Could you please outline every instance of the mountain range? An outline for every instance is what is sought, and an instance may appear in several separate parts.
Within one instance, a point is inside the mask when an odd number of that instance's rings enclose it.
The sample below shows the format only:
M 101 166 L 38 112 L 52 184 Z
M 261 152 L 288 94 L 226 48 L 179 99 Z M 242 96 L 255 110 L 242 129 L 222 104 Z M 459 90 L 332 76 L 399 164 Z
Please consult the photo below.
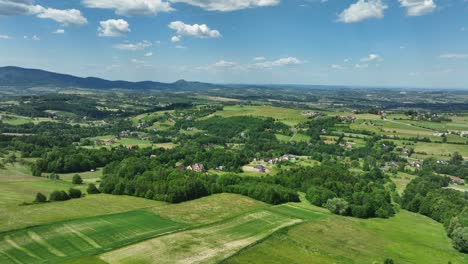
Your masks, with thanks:
M 183 80 L 180 80 L 173 83 L 166 83 L 150 81 L 133 82 L 117 80 L 118 81 L 112 81 L 94 77 L 79 77 L 71 75 L 52 72 L 36 69 L 29 69 L 11 66 L 4 67 L 0 67 L 0 87 L 28 88 L 41 87 L 80 88 L 106 90 L 111 89 L 149 90 L 193 90 L 219 87 L 221 86 L 208 83 L 196 82 L 191 82 Z

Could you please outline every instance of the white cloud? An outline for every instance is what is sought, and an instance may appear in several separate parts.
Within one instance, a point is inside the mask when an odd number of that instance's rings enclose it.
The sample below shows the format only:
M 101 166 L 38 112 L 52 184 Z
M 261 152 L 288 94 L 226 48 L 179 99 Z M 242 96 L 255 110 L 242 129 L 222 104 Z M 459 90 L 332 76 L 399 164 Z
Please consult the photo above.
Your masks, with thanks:
M 258 62 L 251 64 L 242 64 L 235 62 L 221 60 L 213 64 L 206 66 L 197 67 L 196 70 L 209 70 L 213 71 L 230 69 L 231 70 L 239 70 L 246 71 L 244 70 L 266 69 L 270 69 L 276 67 L 281 67 L 291 65 L 297 65 L 305 62 L 295 57 L 286 57 L 282 58 L 272 61 L 266 61 Z
M 0 33 L 0 39 L 7 40 L 7 39 L 11 39 L 11 37 L 7 35 L 1 35 Z
M 468 54 L 458 54 L 452 53 L 448 53 L 446 54 L 442 54 L 438 57 L 440 58 L 445 59 L 466 59 L 468 58 Z
M 172 29 L 175 30 L 178 36 L 191 36 L 199 38 L 218 38 L 222 36 L 218 30 L 212 30 L 205 24 L 200 24 L 202 25 L 197 24 L 191 25 L 186 24 L 180 21 L 173 21 L 175 22 L 171 22 L 168 26 Z
M 367 68 L 370 66 L 367 64 L 355 64 L 355 68 Z
M 152 46 L 152 43 L 148 41 L 144 40 L 144 41 L 137 43 L 124 43 L 115 45 L 114 48 L 121 50 L 132 51 L 139 51 L 144 50 Z
M 243 9 L 261 7 L 274 6 L 279 4 L 281 0 L 170 0 L 171 2 L 176 3 L 184 3 L 202 8 L 206 10 L 213 11 L 221 11 L 225 12 L 239 10 Z
M 180 41 L 181 40 L 181 36 L 174 36 L 171 38 L 171 42 L 175 43 Z
M 64 25 L 71 25 L 69 24 L 78 25 L 83 25 L 88 23 L 87 18 L 83 17 L 80 11 L 81 10 L 73 9 L 62 10 L 51 8 L 43 8 L 37 15 L 37 17 L 42 18 L 46 18 L 51 19 L 63 24 Z
M 149 16 L 156 15 L 161 12 L 169 12 L 174 10 L 170 5 L 170 3 L 164 1 L 158 0 L 83 0 L 82 2 L 86 7 L 90 8 L 111 9 L 115 10 L 115 14 L 126 16 Z
M 65 30 L 63 29 L 58 29 L 53 32 L 51 33 L 56 34 L 64 34 L 65 32 Z
M 144 57 L 149 57 L 153 56 L 153 53 L 152 52 L 148 52 L 144 54 L 146 56 Z
M 33 0 L 0 0 L 0 16 L 24 16 L 35 15 L 40 18 L 47 19 L 51 19 L 56 21 L 65 25 L 82 25 L 88 23 L 87 19 L 81 14 L 80 10 L 74 9 L 69 9 L 63 10 L 51 8 L 47 8 L 40 5 L 35 5 Z
M 435 10 L 437 6 L 433 0 L 399 0 L 401 6 L 406 8 L 406 12 L 408 16 L 419 16 L 424 15 L 430 13 Z
M 291 65 L 295 65 L 305 63 L 299 59 L 295 57 L 284 57 L 286 58 L 281 58 L 277 60 L 272 61 L 268 61 L 260 62 L 254 64 L 251 66 L 258 68 L 269 68 L 282 66 Z
M 347 69 L 345 67 L 337 64 L 332 64 L 330 67 L 333 69 L 340 70 L 342 70 Z
M 338 22 L 348 23 L 352 23 L 359 22 L 363 20 L 374 18 L 384 18 L 384 10 L 389 7 L 381 0 L 358 0 L 356 3 L 352 4 L 346 9 L 338 15 Z
M 40 39 L 41 38 L 36 35 L 34 35 L 30 38 L 35 41 L 39 41 Z
M 382 60 L 381 56 L 377 54 L 369 54 L 368 56 L 360 59 L 361 62 L 365 62 L 380 61 Z
M 178 45 L 174 47 L 177 49 L 186 49 L 187 47 L 182 45 Z
M 254 61 L 264 61 L 267 59 L 265 57 L 259 56 L 260 57 L 256 57 L 255 56 Z
M 101 20 L 100 25 L 98 28 L 98 34 L 99 36 L 108 37 L 116 37 L 121 36 L 131 31 L 129 27 L 129 23 L 126 21 L 122 19 L 108 19 L 110 20 L 102 21 Z

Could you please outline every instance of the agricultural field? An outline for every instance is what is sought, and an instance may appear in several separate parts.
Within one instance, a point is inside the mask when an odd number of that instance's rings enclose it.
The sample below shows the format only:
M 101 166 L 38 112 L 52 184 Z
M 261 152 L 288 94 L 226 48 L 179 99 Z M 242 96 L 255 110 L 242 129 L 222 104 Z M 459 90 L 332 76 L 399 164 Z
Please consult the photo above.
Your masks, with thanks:
M 217 224 L 197 229 L 180 232 L 173 234 L 164 236 L 139 243 L 103 254 L 100 258 L 105 261 L 111 263 L 216 263 L 234 254 L 241 249 L 253 244 L 260 240 L 265 238 L 276 231 L 285 227 L 300 223 L 302 220 L 289 217 L 269 211 L 262 210 L 250 213 Z
M 119 214 L 109 215 L 55 223 L 27 229 L 4 233 L 0 234 L 0 238 L 3 242 L 0 247 L 0 263 L 41 263 L 45 261 L 50 262 L 60 262 L 66 259 L 88 255 L 92 255 L 131 243 L 137 241 L 173 232 L 184 228 L 184 225 L 162 218 L 148 212 L 142 211 L 134 211 Z
M 240 116 L 253 116 L 270 117 L 279 120 L 287 125 L 292 126 L 299 124 L 299 123 L 304 121 L 308 118 L 300 113 L 303 111 L 297 109 L 293 109 L 285 108 L 270 106 L 251 106 L 238 105 L 234 106 L 225 106 L 223 111 L 214 113 L 216 114 L 213 115 L 225 117 Z

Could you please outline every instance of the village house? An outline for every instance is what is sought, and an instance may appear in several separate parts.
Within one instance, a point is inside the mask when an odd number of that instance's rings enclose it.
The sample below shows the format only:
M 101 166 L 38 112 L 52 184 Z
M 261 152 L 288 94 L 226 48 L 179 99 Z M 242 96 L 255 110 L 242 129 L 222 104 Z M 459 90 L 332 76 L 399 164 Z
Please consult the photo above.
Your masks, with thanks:
M 453 184 L 462 185 L 466 184 L 465 183 L 464 179 L 462 179 L 458 177 L 450 176 L 450 182 Z
M 421 168 L 422 167 L 422 163 L 419 161 L 413 161 L 408 163 L 409 165 L 409 166 L 417 168 Z
M 204 165 L 199 163 L 194 163 L 196 164 L 189 165 L 187 168 L 187 170 L 195 171 L 196 172 L 204 172 L 205 170 L 205 169 Z

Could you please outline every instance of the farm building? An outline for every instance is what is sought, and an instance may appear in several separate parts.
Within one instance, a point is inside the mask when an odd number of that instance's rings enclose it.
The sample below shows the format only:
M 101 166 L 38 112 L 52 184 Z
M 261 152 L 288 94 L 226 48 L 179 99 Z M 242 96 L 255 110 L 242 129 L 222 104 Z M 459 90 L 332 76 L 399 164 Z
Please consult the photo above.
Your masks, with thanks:
M 196 164 L 189 165 L 187 168 L 187 170 L 195 171 L 196 172 L 204 172 L 205 170 L 205 169 L 204 165 L 199 163 L 194 163 Z

